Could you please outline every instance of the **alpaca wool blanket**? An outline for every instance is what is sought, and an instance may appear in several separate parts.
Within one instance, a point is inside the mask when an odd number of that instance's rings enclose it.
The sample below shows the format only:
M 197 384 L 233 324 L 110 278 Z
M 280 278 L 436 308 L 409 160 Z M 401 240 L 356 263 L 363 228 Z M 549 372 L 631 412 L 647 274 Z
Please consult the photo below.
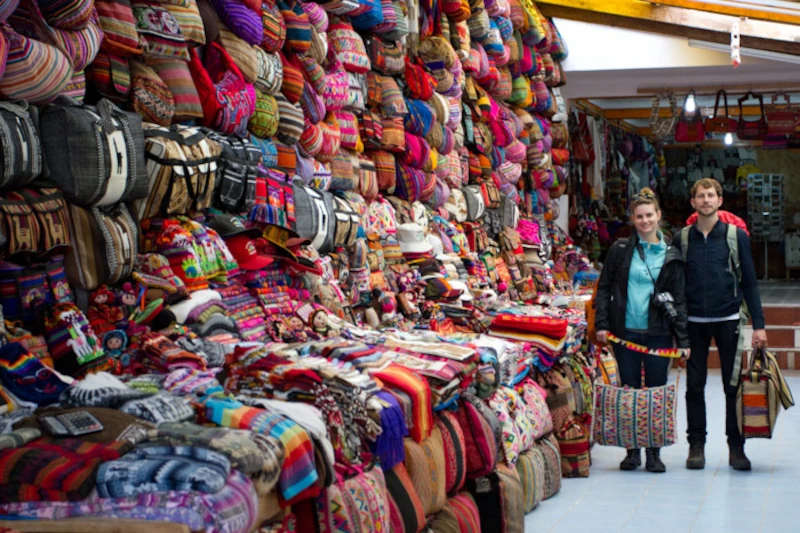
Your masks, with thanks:
M 95 486 L 96 471 L 103 462 L 117 460 L 121 455 L 131 450 L 132 446 L 129 442 L 117 441 L 107 445 L 87 443 L 77 439 L 65 438 L 52 443 L 43 439 L 31 442 L 19 448 L 0 451 L 0 503 L 23 501 L 76 501 L 86 498 Z
M 230 473 L 230 461 L 226 456 L 215 451 L 193 446 L 175 446 L 163 445 L 138 448 L 118 460 L 101 464 L 97 474 L 97 492 L 102 497 L 128 497 L 151 492 L 190 491 L 194 490 L 212 493 L 222 489 Z
M 278 439 L 250 431 L 215 427 L 205 427 L 191 423 L 167 423 L 147 432 L 147 444 L 193 445 L 211 449 L 223 454 L 228 458 L 232 467 L 251 477 L 259 494 L 267 494 L 275 485 L 279 478 L 284 457 L 284 446 Z

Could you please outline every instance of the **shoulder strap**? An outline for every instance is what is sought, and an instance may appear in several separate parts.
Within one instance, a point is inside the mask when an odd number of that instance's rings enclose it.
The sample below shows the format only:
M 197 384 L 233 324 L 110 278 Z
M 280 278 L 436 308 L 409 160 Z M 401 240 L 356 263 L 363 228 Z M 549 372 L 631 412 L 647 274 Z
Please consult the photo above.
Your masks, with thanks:
M 741 264 L 738 247 L 737 227 L 733 224 L 728 224 L 726 231 L 726 239 L 729 250 L 729 265 L 736 277 L 737 284 L 741 282 Z
M 688 226 L 681 229 L 680 238 L 681 247 L 681 251 L 684 261 L 687 261 L 689 238 L 691 227 L 692 226 Z

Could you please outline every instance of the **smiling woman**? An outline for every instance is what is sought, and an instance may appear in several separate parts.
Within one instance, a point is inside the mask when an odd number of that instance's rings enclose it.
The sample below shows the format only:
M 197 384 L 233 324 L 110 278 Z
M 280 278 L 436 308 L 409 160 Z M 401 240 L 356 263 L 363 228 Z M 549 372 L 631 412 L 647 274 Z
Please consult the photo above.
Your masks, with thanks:
M 597 289 L 595 322 L 598 341 L 605 345 L 610 333 L 649 348 L 672 348 L 676 342 L 679 348 L 688 348 L 686 301 L 684 293 L 685 281 L 683 257 L 675 247 L 666 243 L 659 227 L 661 212 L 658 201 L 652 190 L 644 188 L 633 199 L 631 206 L 631 218 L 636 230 L 632 239 L 620 239 L 610 247 Z M 621 385 L 642 388 L 642 367 L 644 366 L 644 386 L 657 387 L 666 384 L 669 365 L 668 359 L 636 352 L 618 344 L 614 349 L 618 364 Z M 651 472 L 665 472 L 665 464 L 660 460 L 660 448 L 647 448 L 646 469 Z M 634 470 L 641 465 L 640 449 L 630 449 L 620 465 L 620 470 Z

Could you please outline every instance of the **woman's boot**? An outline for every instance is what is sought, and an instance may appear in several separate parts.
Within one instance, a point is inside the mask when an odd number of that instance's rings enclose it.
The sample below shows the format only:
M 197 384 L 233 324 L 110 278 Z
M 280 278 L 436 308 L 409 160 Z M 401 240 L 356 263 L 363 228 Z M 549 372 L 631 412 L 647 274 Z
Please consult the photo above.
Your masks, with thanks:
M 660 448 L 646 448 L 646 470 L 650 472 L 657 473 L 664 473 L 666 469 L 665 465 L 660 458 Z
M 634 449 L 630 450 L 627 450 L 627 454 L 624 460 L 620 464 L 620 470 L 627 471 L 631 471 L 637 469 L 641 464 L 641 460 L 640 449 Z

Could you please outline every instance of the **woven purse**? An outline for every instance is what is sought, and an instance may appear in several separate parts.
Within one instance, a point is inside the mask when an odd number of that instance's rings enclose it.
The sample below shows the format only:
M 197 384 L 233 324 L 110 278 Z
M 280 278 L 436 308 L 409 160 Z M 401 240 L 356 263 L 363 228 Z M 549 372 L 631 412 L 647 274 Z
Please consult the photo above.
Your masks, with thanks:
M 771 438 L 781 404 L 785 410 L 794 405 L 793 397 L 782 375 L 775 356 L 764 349 L 753 350 L 748 370 L 742 374 L 737 395 L 736 409 L 738 425 L 743 438 Z
M 673 444 L 677 441 L 676 424 L 678 389 L 680 378 L 680 372 L 676 382 L 664 386 L 639 389 L 623 388 L 596 382 L 594 386 L 594 414 L 592 424 L 592 434 L 596 444 L 621 447 L 627 449 L 650 448 L 662 448 Z
M 662 94 L 654 97 L 653 101 L 653 105 L 649 122 L 654 137 L 660 140 L 671 136 L 677 124 L 680 117 L 677 111 L 677 104 L 674 94 Z M 666 98 L 669 102 L 671 112 L 671 116 L 667 118 L 660 117 L 660 103 L 662 98 Z

